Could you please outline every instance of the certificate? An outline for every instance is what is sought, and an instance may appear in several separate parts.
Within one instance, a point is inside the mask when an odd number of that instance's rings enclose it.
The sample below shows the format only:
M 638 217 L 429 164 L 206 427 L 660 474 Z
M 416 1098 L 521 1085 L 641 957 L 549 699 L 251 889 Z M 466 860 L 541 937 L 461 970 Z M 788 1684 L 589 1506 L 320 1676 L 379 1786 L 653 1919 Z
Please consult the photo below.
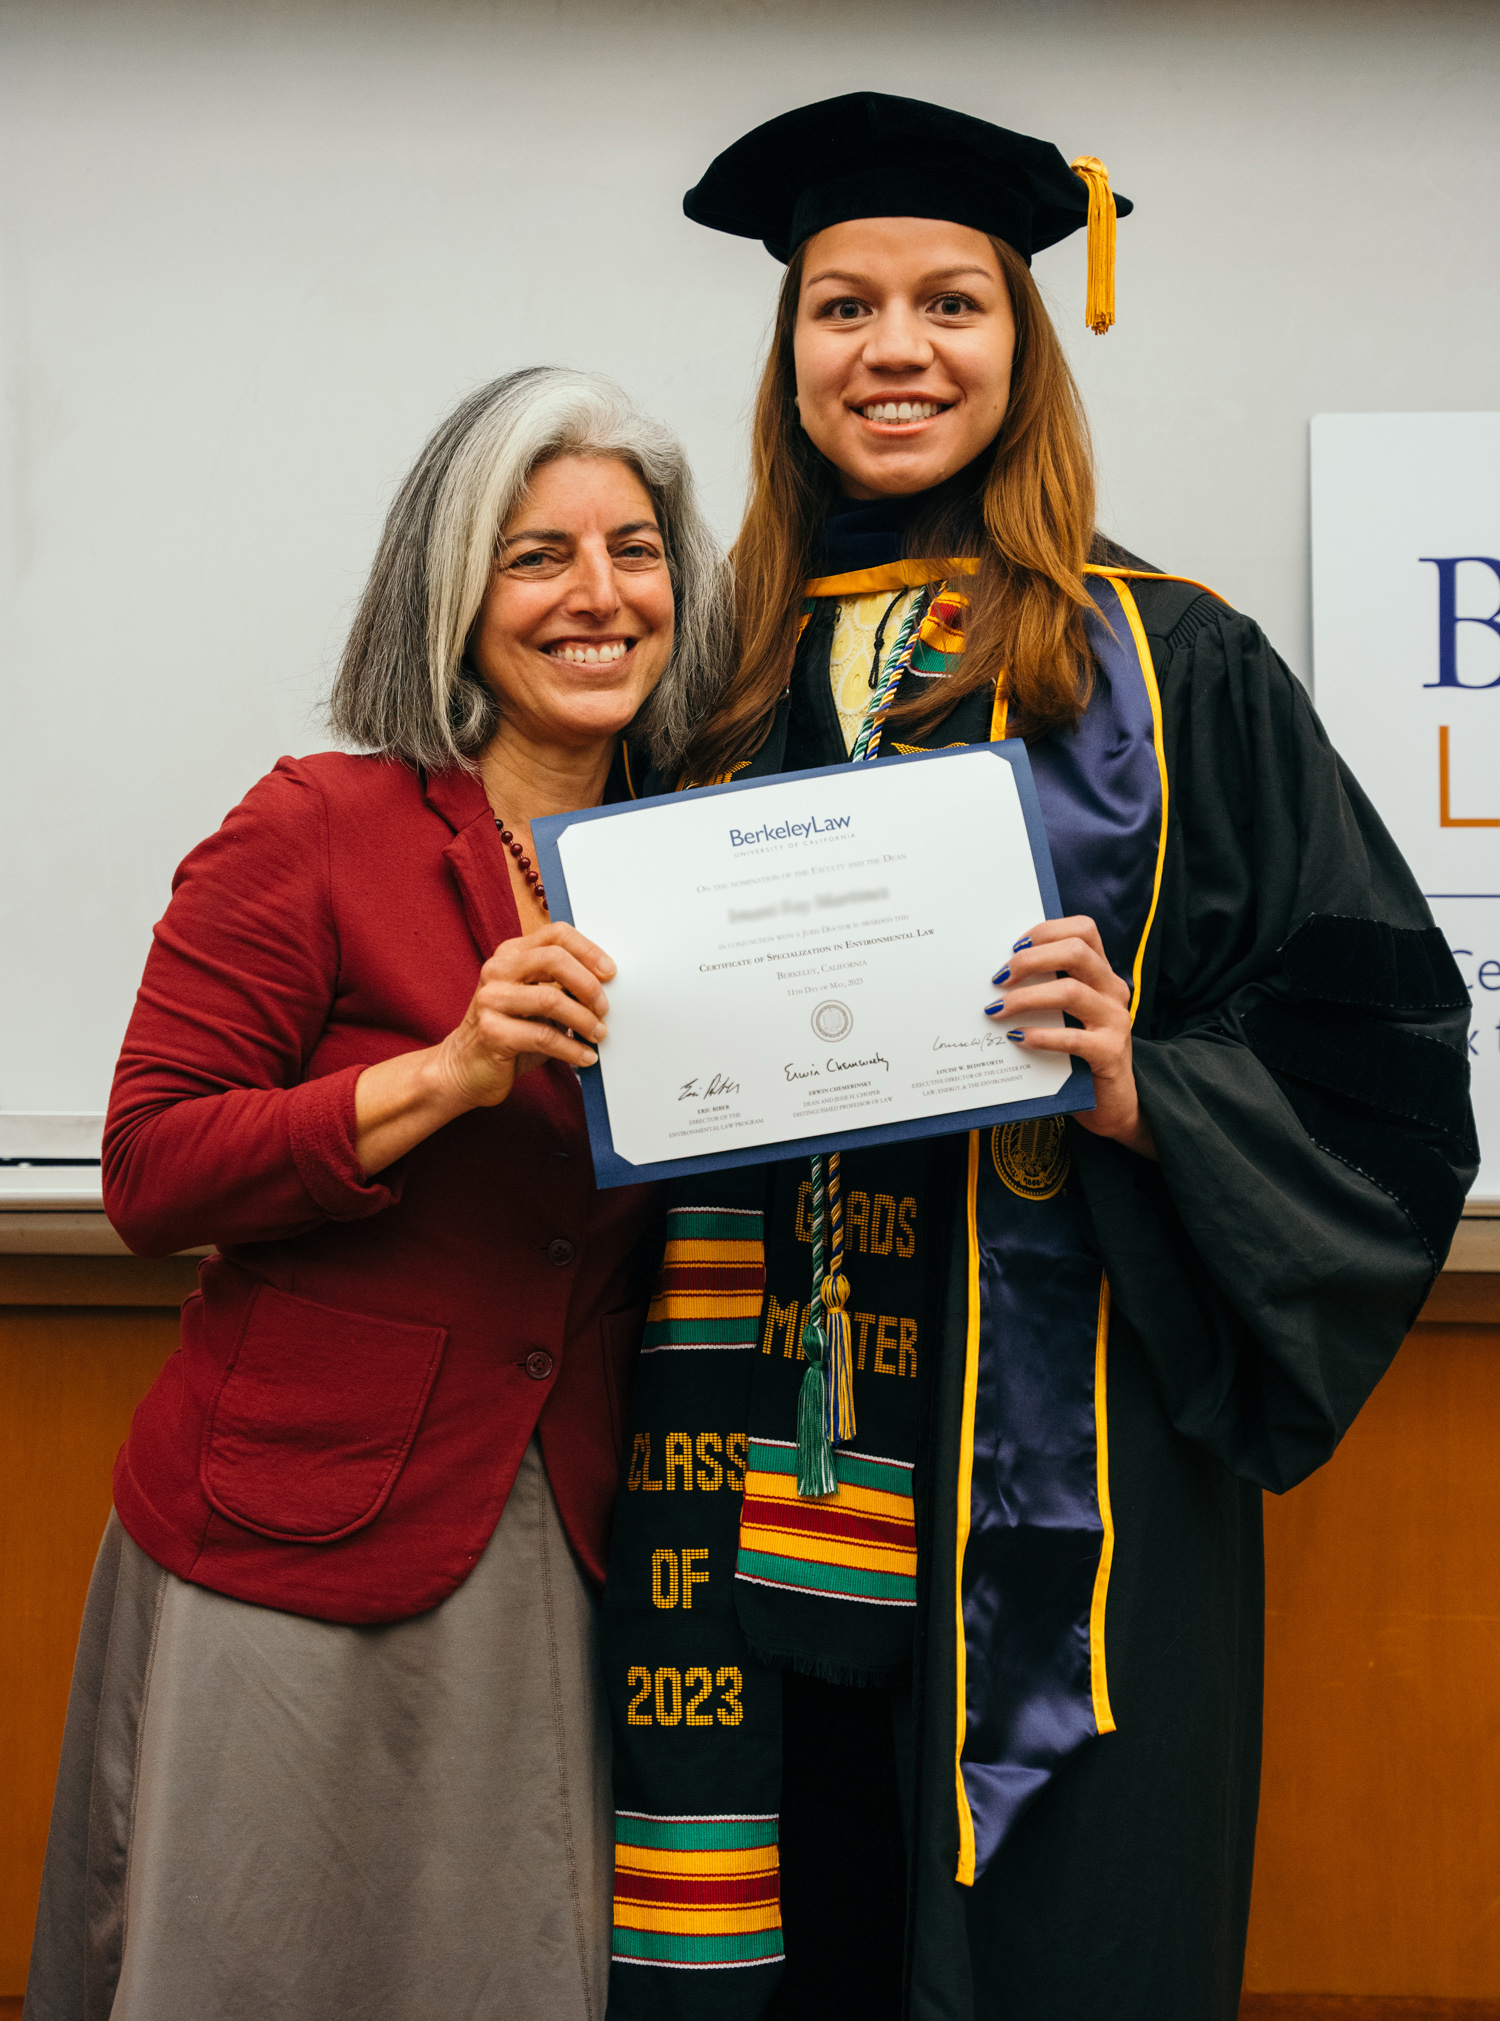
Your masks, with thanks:
M 570 920 L 618 964 L 598 1064 L 581 1075 L 597 1181 L 602 1187 L 978 1127 L 1093 1106 L 1092 1080 L 1082 1060 L 1020 1048 L 983 1011 L 1011 948 L 1040 918 L 1059 916 L 1058 893 L 1024 743 L 1017 741 L 786 774 L 536 820 L 531 824 L 553 918 Z M 1060 1013 L 1035 1013 L 1003 1024 L 1063 1024 Z

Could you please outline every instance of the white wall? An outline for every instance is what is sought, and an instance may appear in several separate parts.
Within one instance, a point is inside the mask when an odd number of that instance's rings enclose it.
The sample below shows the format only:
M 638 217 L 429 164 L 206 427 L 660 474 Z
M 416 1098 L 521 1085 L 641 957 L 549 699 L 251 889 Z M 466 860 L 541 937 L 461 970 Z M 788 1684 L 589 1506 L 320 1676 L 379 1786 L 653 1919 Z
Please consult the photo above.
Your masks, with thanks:
M 738 518 L 746 408 L 779 271 L 759 248 L 687 225 L 678 202 L 711 154 L 750 124 L 797 103 L 861 86 L 932 96 L 1103 158 L 1139 210 L 1120 230 L 1120 324 L 1103 340 L 1083 332 L 1083 240 L 1043 256 L 1037 270 L 1071 346 L 1097 426 L 1108 528 L 1160 565 L 1205 579 L 1259 618 L 1299 671 L 1308 665 L 1306 423 L 1314 411 L 1492 407 L 1500 307 L 1494 200 L 1500 161 L 1500 10 L 1491 5 L 1135 5 L 1126 0 L 906 7 L 799 0 L 634 4 L 196 5 L 9 1 L 0 17 L 0 531 L 4 713 L 0 728 L 0 1111 L 100 1110 L 147 941 L 175 862 L 279 753 L 326 743 L 313 718 L 390 494 L 429 426 L 471 386 L 522 362 L 563 361 L 609 370 L 683 433 L 723 534 Z

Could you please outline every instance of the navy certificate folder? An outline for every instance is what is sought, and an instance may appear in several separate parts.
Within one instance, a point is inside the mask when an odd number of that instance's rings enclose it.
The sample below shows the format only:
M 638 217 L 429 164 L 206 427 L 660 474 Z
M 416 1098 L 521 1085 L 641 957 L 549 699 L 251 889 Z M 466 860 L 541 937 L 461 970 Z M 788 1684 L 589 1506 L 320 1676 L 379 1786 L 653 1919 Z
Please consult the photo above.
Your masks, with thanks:
M 1094 1107 L 1093 1079 L 1086 1064 L 1075 1056 L 1067 1082 L 1053 1095 L 734 1149 L 714 1151 L 653 1163 L 631 1163 L 615 1150 L 602 1068 L 597 1064 L 579 1073 L 597 1183 L 603 1187 L 666 1179 L 902 1140 L 957 1133 Z M 620 846 L 629 848 L 628 822 L 646 810 L 662 807 L 662 800 L 623 802 L 534 820 L 532 834 L 553 920 L 577 924 L 559 848 L 560 838 L 575 824 L 605 820 L 621 825 Z M 967 754 L 984 751 L 1012 768 L 1046 918 L 1060 917 L 1061 906 L 1046 833 L 1024 742 L 1015 738 L 1001 743 L 964 747 Z M 800 785 L 819 777 L 848 776 L 847 764 L 694 789 L 674 799 L 744 795 L 793 779 Z M 945 763 L 958 754 L 939 751 L 881 759 L 882 775 L 894 767 Z M 607 925 L 589 923 L 589 936 L 608 949 Z M 954 875 L 973 876 L 974 865 L 966 859 L 954 867 Z M 1008 949 L 994 949 L 995 965 L 1001 966 Z

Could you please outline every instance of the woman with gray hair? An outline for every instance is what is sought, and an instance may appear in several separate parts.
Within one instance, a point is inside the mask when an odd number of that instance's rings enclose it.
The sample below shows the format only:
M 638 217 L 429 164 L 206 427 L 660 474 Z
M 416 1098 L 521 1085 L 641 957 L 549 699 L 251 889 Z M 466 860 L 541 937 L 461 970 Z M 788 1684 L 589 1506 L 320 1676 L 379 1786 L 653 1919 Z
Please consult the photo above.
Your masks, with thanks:
M 150 1256 L 215 1244 L 183 1313 L 182 1344 L 140 1406 L 115 1471 L 115 1499 L 81 1629 L 25 2010 L 28 2021 L 166 2021 L 597 2017 L 605 2006 L 612 1855 L 608 1750 L 593 1644 L 626 1395 L 661 1237 L 655 1189 L 595 1190 L 576 1074 L 605 1030 L 610 958 L 571 927 L 551 922 L 530 846 L 530 819 L 630 793 L 627 731 L 657 765 L 676 761 L 722 661 L 720 570 L 678 445 L 606 380 L 534 369 L 486 386 L 438 428 L 395 501 L 331 698 L 334 728 L 368 753 L 282 760 L 179 869 L 117 1067 L 104 1145 L 105 1202 L 132 1249 Z

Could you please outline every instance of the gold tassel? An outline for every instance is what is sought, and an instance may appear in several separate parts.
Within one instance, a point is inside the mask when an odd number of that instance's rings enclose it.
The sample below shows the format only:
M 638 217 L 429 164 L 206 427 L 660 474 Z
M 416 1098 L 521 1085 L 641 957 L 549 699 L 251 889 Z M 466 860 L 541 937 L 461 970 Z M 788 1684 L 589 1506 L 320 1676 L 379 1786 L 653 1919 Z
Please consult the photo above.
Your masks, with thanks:
M 840 1274 L 826 1276 L 820 1289 L 826 1317 L 826 1338 L 824 1420 L 826 1436 L 831 1443 L 844 1442 L 856 1436 L 856 1419 L 852 1379 L 853 1363 L 851 1330 L 847 1304 L 851 1288 L 847 1276 Z
M 1115 322 L 1115 263 L 1117 218 L 1106 165 L 1094 156 L 1079 156 L 1069 166 L 1085 181 L 1089 194 L 1087 229 L 1087 292 L 1086 321 L 1093 334 L 1104 334 Z

